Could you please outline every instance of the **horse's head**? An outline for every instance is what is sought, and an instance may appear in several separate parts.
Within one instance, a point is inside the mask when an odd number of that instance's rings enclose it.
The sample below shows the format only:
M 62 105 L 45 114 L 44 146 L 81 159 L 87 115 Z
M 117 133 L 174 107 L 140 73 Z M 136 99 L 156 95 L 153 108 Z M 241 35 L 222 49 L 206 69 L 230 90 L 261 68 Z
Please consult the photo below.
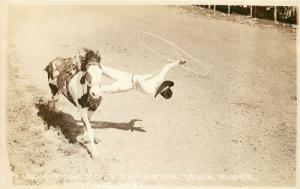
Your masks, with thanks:
M 89 64 L 91 62 L 95 62 L 99 64 L 100 66 L 101 57 L 98 50 L 97 52 L 96 50 L 96 52 L 90 49 L 84 48 L 83 47 L 83 52 L 84 58 L 82 59 L 81 70 L 83 71 L 87 70 L 87 64 Z
M 103 73 L 100 64 L 97 62 L 91 62 L 86 65 L 86 69 L 87 69 L 84 77 L 83 78 L 85 83 L 86 83 L 89 90 L 89 95 L 93 98 L 99 98 L 100 94 L 100 87 L 102 80 L 102 75 Z
M 86 85 L 87 89 L 87 91 L 81 98 L 79 103 L 83 106 L 88 107 L 89 107 L 90 110 L 95 111 L 99 105 L 102 99 L 101 94 L 100 87 L 102 79 L 102 73 L 103 73 L 99 63 L 95 62 L 90 62 L 87 66 L 87 70 L 82 77 L 80 81 L 81 84 Z
M 80 61 L 80 70 L 84 72 L 84 74 L 80 81 L 81 84 L 86 84 L 87 88 L 87 92 L 84 96 L 85 100 L 84 100 L 91 109 L 93 110 L 97 108 L 101 101 L 100 84 L 101 86 L 102 78 L 102 74 L 103 74 L 100 63 L 101 59 L 101 58 L 98 51 L 94 51 L 86 48 L 83 48 L 81 52 L 79 52 L 76 58 Z

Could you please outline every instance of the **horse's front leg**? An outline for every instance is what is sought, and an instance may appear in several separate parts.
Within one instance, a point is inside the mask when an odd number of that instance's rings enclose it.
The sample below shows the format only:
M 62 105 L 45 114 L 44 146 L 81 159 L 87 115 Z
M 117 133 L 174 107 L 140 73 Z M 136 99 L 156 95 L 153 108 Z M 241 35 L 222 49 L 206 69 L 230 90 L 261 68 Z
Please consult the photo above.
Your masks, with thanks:
M 91 116 L 93 115 L 94 111 L 89 110 L 88 113 L 88 120 L 91 121 Z M 96 145 L 97 143 L 98 145 L 99 141 L 98 137 L 94 135 L 94 141 Z M 90 123 L 93 128 L 93 126 L 95 124 Z
M 81 118 L 87 130 L 86 132 L 87 132 L 90 142 L 91 146 L 91 151 L 92 157 L 97 157 L 95 156 L 99 155 L 99 153 L 97 149 L 96 148 L 94 138 L 94 133 L 91 127 L 90 120 L 89 122 L 89 117 L 88 108 L 78 108 L 78 110 L 81 116 Z
M 88 113 L 88 119 L 90 122 L 91 127 L 95 126 L 93 125 L 95 124 L 91 123 L 91 116 L 93 115 L 94 111 L 89 110 Z M 88 133 L 86 132 L 84 132 L 82 139 L 84 142 L 88 142 L 89 138 Z M 100 140 L 98 138 L 95 134 L 94 136 L 94 140 L 95 144 L 98 144 Z

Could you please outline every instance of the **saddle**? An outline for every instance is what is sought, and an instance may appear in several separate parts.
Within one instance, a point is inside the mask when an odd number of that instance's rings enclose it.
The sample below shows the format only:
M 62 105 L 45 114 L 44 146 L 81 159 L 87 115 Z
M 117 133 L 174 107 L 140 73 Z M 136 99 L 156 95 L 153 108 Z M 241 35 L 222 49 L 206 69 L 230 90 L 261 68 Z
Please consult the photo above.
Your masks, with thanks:
M 59 74 L 57 77 L 57 83 L 58 91 L 64 93 L 62 94 L 66 95 L 68 94 L 67 87 L 68 82 L 72 79 L 73 76 L 79 71 L 76 65 L 72 60 L 73 59 L 69 58 L 64 59 L 60 58 L 59 61 L 61 61 L 60 63 L 60 67 L 58 68 Z

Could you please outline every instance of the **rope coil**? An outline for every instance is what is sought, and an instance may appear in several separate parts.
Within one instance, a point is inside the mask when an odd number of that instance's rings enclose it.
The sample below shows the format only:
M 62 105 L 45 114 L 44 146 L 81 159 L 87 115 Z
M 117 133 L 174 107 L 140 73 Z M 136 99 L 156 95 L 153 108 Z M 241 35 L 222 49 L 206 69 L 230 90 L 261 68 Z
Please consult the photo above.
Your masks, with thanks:
M 172 42 L 156 34 L 154 34 L 150 32 L 143 31 L 139 31 L 138 33 L 142 33 L 150 36 L 160 40 L 172 47 L 176 54 L 176 56 L 177 58 L 179 54 L 178 51 L 180 52 L 194 61 L 203 68 L 206 72 L 206 74 L 202 74 L 198 72 L 186 67 L 182 65 L 179 66 L 185 70 L 198 75 L 201 76 L 207 76 L 209 71 L 210 71 L 211 67 L 209 68 L 197 59 L 182 49 L 178 47 Z M 165 59 L 170 62 L 174 61 L 170 58 L 164 55 L 163 55 L 154 49 L 150 47 L 142 41 L 140 41 L 138 42 L 146 48 L 146 49 L 159 56 Z

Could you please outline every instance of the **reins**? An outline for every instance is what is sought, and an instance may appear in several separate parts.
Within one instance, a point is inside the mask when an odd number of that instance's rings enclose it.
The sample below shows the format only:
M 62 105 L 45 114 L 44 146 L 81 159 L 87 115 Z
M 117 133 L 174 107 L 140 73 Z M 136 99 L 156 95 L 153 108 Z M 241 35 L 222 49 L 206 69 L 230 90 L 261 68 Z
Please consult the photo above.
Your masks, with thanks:
M 86 70 L 89 66 L 94 65 L 98 65 L 102 70 L 101 64 L 97 62 L 90 62 L 86 64 Z

